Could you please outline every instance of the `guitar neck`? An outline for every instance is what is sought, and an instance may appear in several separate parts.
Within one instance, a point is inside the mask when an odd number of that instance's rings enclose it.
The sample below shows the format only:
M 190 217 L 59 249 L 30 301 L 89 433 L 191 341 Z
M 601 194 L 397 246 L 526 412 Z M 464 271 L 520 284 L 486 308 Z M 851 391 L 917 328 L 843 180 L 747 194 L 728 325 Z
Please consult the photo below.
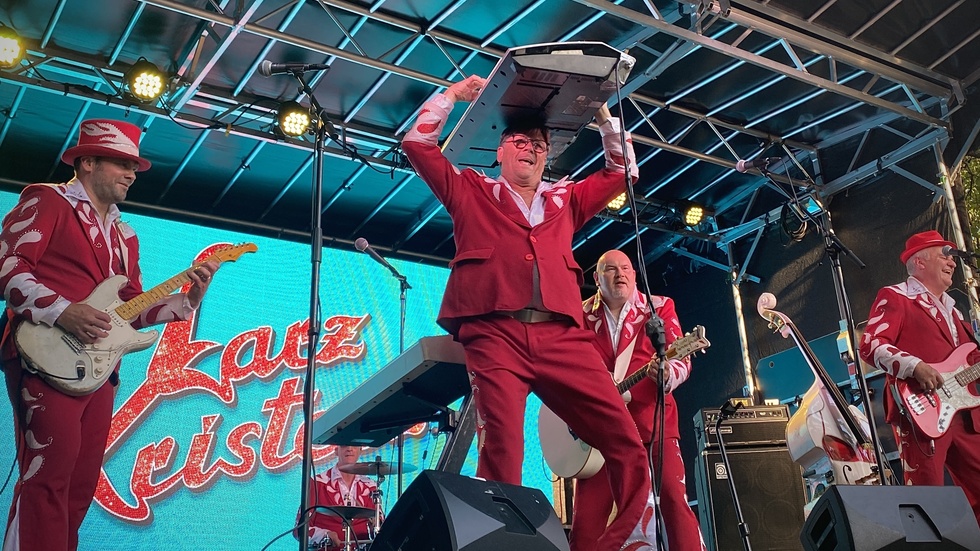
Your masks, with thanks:
M 619 393 L 622 394 L 629 390 L 643 379 L 647 377 L 652 367 L 658 363 L 658 359 L 654 358 L 644 366 L 625 378 L 621 382 L 616 385 Z M 666 359 L 669 360 L 676 357 L 675 349 L 671 348 L 666 351 Z
M 179 288 L 190 280 L 185 271 L 175 275 L 154 287 L 140 294 L 119 306 L 114 310 L 122 319 L 131 320 L 138 316 L 149 307 L 167 296 L 175 290 Z
M 961 386 L 965 387 L 976 380 L 980 379 L 980 363 L 977 363 L 963 370 L 955 375 L 955 379 Z

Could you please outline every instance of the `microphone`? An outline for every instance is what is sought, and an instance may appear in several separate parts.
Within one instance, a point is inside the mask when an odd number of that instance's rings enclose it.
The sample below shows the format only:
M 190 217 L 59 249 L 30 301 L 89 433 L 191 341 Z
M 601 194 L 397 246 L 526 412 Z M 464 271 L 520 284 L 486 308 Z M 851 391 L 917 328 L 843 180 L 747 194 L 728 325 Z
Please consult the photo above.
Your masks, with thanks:
M 958 257 L 962 259 L 970 259 L 978 255 L 975 253 L 971 253 L 967 251 L 964 251 L 953 248 L 952 246 L 946 245 L 941 250 L 941 254 L 944 256 L 954 256 Z
M 401 277 L 397 270 L 373 248 L 365 238 L 360 237 L 355 240 L 354 245 L 357 250 L 361 252 L 365 252 L 371 256 L 371 258 L 389 270 L 397 277 Z
M 755 169 L 766 170 L 771 163 L 777 162 L 782 158 L 778 157 L 769 157 L 767 158 L 759 158 L 751 160 L 739 160 L 736 164 L 735 169 L 741 173 L 745 173 L 751 169 Z
M 258 72 L 263 76 L 268 77 L 276 74 L 291 73 L 301 73 L 309 71 L 328 71 L 331 66 L 323 64 L 309 64 L 292 62 L 280 63 L 274 63 L 268 59 L 261 62 L 258 68 Z
M 663 319 L 655 312 L 651 310 L 651 316 L 645 325 L 646 332 L 656 350 L 658 358 L 662 359 L 666 358 L 666 337 Z

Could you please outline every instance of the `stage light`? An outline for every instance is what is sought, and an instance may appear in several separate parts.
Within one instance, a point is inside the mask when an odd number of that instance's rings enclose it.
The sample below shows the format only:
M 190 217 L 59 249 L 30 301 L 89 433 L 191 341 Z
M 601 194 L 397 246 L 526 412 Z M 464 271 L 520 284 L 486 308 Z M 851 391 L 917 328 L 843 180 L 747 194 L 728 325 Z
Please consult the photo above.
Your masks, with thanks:
M 10 69 L 17 66 L 24 57 L 24 48 L 19 35 L 15 30 L 0 23 L 0 68 L 5 69 Z
M 126 82 L 128 86 L 130 94 L 137 100 L 143 103 L 149 103 L 157 100 L 163 92 L 166 79 L 166 75 L 152 63 L 142 57 L 126 72 Z
M 627 196 L 625 192 L 612 199 L 605 207 L 611 211 L 616 212 L 622 209 L 626 204 L 627 200 Z
M 701 223 L 705 216 L 705 210 L 703 206 L 693 203 L 688 205 L 684 212 L 684 225 L 691 227 L 696 226 Z
M 296 137 L 305 133 L 309 127 L 311 121 L 310 118 L 309 110 L 298 103 L 290 101 L 280 104 L 277 118 L 278 128 L 285 136 Z

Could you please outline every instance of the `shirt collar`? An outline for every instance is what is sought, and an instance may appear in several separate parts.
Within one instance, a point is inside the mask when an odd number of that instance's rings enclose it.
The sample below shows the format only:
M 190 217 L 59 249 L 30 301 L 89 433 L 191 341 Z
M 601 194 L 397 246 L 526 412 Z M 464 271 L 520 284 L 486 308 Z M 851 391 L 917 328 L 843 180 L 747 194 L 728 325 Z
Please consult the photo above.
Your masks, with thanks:
M 65 189 L 65 196 L 74 200 L 88 203 L 91 205 L 92 202 L 82 182 L 76 177 L 68 182 Z M 108 227 L 121 217 L 121 212 L 115 204 L 109 205 L 105 222 Z
M 934 295 L 922 282 L 913 276 L 909 276 L 906 287 L 906 295 L 911 298 L 924 294 L 934 298 L 948 310 L 952 310 L 955 305 L 955 301 L 945 292 L 938 296 Z

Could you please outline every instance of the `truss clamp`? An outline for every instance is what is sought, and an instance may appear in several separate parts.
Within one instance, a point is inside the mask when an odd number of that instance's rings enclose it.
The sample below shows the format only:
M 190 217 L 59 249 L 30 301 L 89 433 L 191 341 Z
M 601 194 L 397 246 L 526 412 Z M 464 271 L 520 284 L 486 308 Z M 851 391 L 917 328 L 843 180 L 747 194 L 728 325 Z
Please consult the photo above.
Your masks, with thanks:
M 731 5 L 730 0 L 700 0 L 696 5 L 696 14 L 699 16 L 709 13 L 713 13 L 727 18 L 731 12 Z

